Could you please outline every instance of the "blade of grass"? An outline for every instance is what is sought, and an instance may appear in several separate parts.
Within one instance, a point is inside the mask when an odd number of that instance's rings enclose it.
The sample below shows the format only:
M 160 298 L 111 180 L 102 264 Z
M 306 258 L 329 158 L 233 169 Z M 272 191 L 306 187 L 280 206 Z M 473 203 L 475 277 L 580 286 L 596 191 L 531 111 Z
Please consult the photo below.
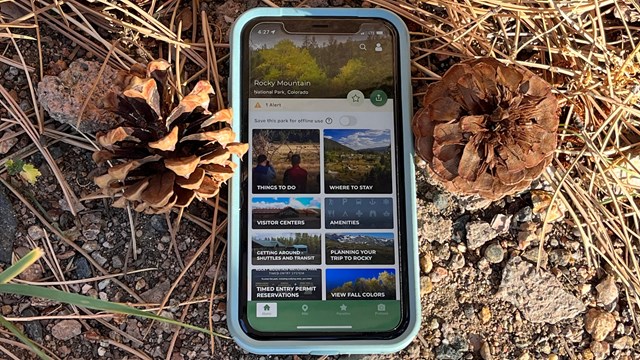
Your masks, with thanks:
M 150 312 L 143 311 L 133 307 L 118 303 L 105 301 L 86 296 L 71 293 L 67 293 L 59 290 L 36 286 L 17 284 L 0 284 L 0 293 L 37 297 L 72 305 L 80 306 L 96 310 L 123 314 L 140 317 L 182 327 L 204 333 L 229 339 L 227 336 L 213 332 L 207 329 L 160 316 Z
M 0 325 L 6 328 L 15 336 L 22 342 L 29 347 L 29 349 L 42 359 L 49 360 L 52 359 L 43 352 L 37 344 L 32 341 L 26 336 L 16 327 L 11 323 L 7 321 L 4 317 L 0 315 Z
M 43 255 L 43 251 L 39 248 L 35 248 L 19 260 L 14 264 L 5 270 L 0 274 L 0 284 L 6 284 L 25 270 L 34 263 Z

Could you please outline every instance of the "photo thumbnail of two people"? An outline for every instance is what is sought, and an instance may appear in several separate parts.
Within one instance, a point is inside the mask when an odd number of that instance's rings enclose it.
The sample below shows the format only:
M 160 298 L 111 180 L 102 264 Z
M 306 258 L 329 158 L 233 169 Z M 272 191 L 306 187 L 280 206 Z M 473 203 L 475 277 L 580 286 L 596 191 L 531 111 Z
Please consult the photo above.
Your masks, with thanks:
M 308 171 L 301 167 L 301 156 L 298 154 L 292 154 L 290 157 L 291 166 L 287 169 L 285 171 L 282 178 L 282 184 L 287 185 L 294 186 L 295 191 L 300 192 L 307 192 L 307 183 Z M 277 176 L 276 170 L 274 168 L 270 163 L 266 155 L 260 154 L 257 158 L 256 165 L 253 169 L 253 180 L 254 186 L 269 186 L 275 184 Z

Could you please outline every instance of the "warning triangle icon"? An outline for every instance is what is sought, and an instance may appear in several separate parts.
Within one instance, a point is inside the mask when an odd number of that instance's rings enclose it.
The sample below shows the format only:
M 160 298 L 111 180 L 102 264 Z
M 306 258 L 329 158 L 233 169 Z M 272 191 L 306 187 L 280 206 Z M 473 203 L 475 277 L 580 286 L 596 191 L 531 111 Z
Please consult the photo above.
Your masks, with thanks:
M 254 107 L 255 108 L 261 108 L 262 107 L 259 102 L 257 102 Z

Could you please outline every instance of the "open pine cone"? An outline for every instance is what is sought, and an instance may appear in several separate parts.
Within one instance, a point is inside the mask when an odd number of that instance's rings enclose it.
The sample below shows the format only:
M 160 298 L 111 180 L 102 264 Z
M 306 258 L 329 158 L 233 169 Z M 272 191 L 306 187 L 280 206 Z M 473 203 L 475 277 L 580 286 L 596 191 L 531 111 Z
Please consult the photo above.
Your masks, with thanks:
M 423 100 L 423 107 L 413 117 L 413 129 L 416 149 L 419 155 L 428 162 L 434 176 L 446 189 L 454 193 L 473 194 L 492 200 L 524 190 L 537 178 L 551 161 L 557 145 L 558 104 L 549 84 L 529 71 L 504 65 L 491 57 L 462 62 L 450 68 L 439 81 L 430 85 Z
M 223 126 L 231 121 L 231 111 L 227 109 L 213 113 L 209 110 L 211 97 L 214 93 L 210 83 L 206 81 L 199 81 L 192 91 L 173 107 L 173 88 L 169 82 L 170 64 L 163 60 L 156 60 L 149 63 L 146 70 L 135 67 L 121 80 L 130 83 L 122 94 L 112 94 L 105 100 L 113 111 L 124 119 L 124 124 L 107 132 L 97 134 L 97 140 L 102 149 L 93 154 L 94 161 L 102 163 L 108 160 L 120 160 L 118 164 L 108 169 L 106 173 L 94 179 L 95 183 L 108 195 L 122 194 L 112 206 L 125 207 L 128 201 L 136 211 L 152 214 L 169 212 L 173 207 L 187 207 L 195 198 L 202 199 L 211 198 L 217 194 L 221 185 L 232 176 L 236 166 L 229 158 L 233 154 L 241 157 L 248 150 L 248 144 L 233 142 L 236 135 L 229 127 Z

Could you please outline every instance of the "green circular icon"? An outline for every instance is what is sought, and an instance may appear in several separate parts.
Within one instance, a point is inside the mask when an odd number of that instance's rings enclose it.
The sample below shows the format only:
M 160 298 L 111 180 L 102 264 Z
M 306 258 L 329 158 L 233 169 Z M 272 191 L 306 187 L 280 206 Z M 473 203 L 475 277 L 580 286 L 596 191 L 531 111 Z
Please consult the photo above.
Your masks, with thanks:
M 385 92 L 381 90 L 375 90 L 371 93 L 370 98 L 370 100 L 373 105 L 378 106 L 382 106 L 386 104 L 388 98 Z

